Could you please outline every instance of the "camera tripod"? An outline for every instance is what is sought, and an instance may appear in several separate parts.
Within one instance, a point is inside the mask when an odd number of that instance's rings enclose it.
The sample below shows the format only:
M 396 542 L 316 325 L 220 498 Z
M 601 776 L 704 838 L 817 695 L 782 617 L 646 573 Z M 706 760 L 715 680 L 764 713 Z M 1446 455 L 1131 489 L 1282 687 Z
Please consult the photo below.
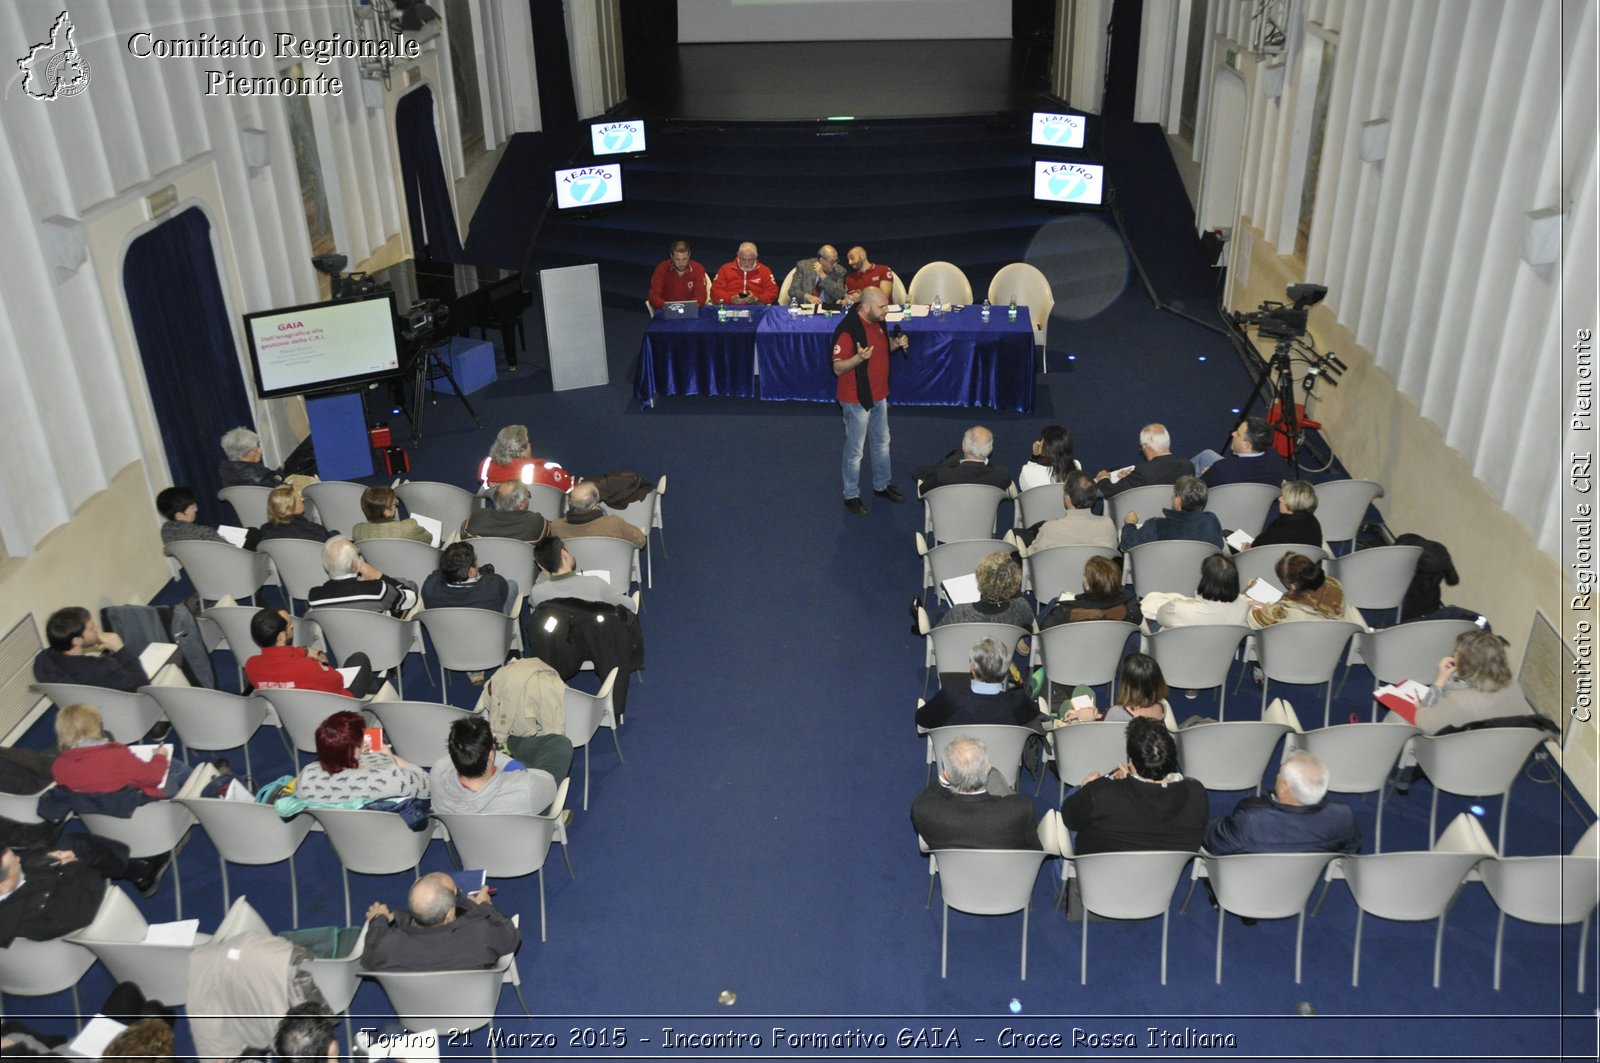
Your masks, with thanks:
M 442 378 L 447 382 L 475 425 L 481 429 L 482 425 L 473 407 L 460 388 L 447 360 L 440 356 L 440 344 L 436 339 L 422 344 L 413 373 L 413 396 L 407 415 L 411 423 L 413 442 L 418 445 L 422 442 L 428 380 Z

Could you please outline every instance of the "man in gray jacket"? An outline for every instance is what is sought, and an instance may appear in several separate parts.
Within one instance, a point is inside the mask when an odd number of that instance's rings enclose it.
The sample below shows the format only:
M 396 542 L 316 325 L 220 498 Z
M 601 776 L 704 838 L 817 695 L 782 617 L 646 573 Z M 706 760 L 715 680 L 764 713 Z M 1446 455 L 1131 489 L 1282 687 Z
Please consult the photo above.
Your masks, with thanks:
M 789 291 L 790 301 L 797 300 L 802 304 L 838 304 L 844 299 L 847 273 L 839 264 L 838 251 L 832 245 L 822 245 L 815 257 L 803 259 L 797 263 Z
M 490 724 L 484 716 L 476 715 L 458 719 L 451 727 L 447 742 L 449 760 L 436 762 L 431 770 L 430 788 L 434 812 L 449 814 L 544 814 L 557 794 L 558 778 L 565 778 L 570 768 L 573 747 L 565 735 L 546 736 L 539 748 L 539 764 L 525 764 L 522 770 L 505 770 L 505 758 L 497 753 Z

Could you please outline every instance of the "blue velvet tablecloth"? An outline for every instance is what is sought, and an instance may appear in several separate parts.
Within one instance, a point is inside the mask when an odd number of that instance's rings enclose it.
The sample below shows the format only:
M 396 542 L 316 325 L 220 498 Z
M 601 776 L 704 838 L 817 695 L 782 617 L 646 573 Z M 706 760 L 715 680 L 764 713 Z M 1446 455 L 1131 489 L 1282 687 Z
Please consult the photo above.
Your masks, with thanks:
M 785 307 L 757 309 L 753 321 L 718 322 L 712 313 L 690 322 L 656 320 L 646 329 L 634 395 L 644 405 L 657 394 L 703 394 L 749 396 L 754 394 L 754 375 L 758 358 L 762 399 L 833 402 L 837 386 L 831 367 L 830 342 L 838 315 L 790 317 Z M 892 355 L 890 395 L 896 405 L 976 406 L 1030 412 L 1034 404 L 1035 364 L 1033 331 L 1025 308 L 1019 306 L 1017 322 L 1007 322 L 1005 307 L 994 307 L 989 323 L 982 322 L 980 307 L 968 307 L 956 313 L 908 319 L 900 324 L 912 341 L 908 356 Z

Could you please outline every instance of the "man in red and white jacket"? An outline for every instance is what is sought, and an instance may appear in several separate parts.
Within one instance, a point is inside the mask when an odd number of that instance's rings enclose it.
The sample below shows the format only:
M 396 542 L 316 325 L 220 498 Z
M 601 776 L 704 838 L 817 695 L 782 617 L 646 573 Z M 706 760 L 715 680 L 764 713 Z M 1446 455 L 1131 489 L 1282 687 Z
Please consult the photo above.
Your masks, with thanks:
M 364 698 L 373 685 L 374 677 L 366 654 L 350 654 L 344 663 L 359 670 L 347 689 L 339 671 L 329 666 L 325 653 L 292 644 L 294 628 L 292 616 L 283 609 L 263 608 L 251 620 L 251 636 L 262 651 L 244 663 L 246 678 L 254 689 L 288 689 L 317 690 Z

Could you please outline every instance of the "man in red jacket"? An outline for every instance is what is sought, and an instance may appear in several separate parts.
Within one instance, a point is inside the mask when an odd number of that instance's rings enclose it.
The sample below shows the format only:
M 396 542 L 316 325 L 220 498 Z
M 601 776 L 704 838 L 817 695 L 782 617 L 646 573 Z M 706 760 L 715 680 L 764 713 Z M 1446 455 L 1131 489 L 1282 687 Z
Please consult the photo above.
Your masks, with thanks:
M 740 244 L 736 259 L 723 265 L 719 270 L 712 284 L 711 297 L 714 302 L 740 304 L 772 304 L 777 301 L 778 287 L 770 268 L 758 261 L 758 250 L 753 242 Z
M 659 310 L 668 302 L 684 302 L 693 300 L 703 307 L 709 298 L 710 282 L 703 266 L 691 258 L 691 246 L 681 238 L 671 245 L 669 258 L 658 265 L 653 273 L 648 300 L 653 309 Z
M 318 690 L 364 698 L 375 683 L 369 660 L 363 653 L 350 654 L 345 666 L 357 668 L 358 672 L 347 688 L 339 671 L 329 666 L 326 654 L 321 651 L 293 645 L 293 618 L 283 609 L 262 608 L 251 621 L 251 636 L 262 651 L 245 662 L 244 671 L 251 686 L 257 689 L 301 689 Z

